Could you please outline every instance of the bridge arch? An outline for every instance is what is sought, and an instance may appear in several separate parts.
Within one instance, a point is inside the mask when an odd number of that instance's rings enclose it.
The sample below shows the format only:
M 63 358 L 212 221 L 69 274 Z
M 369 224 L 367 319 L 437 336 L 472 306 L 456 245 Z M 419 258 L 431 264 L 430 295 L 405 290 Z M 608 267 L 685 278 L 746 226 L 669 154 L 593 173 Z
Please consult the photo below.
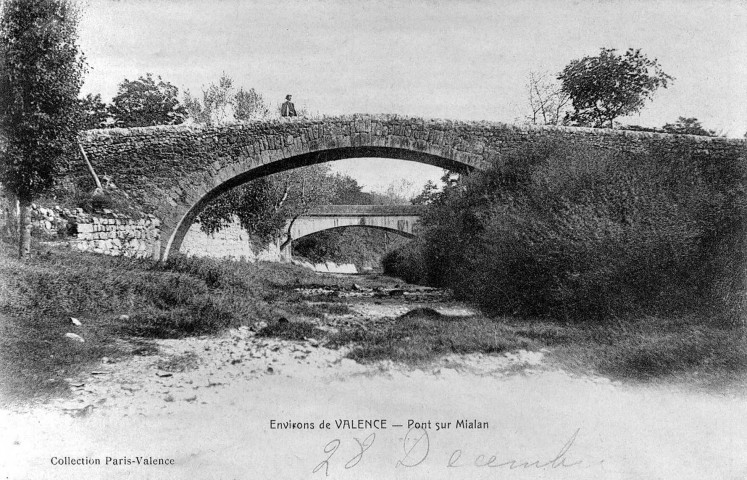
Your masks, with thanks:
M 361 146 L 326 149 L 287 157 L 282 156 L 266 164 L 255 166 L 250 162 L 236 165 L 219 172 L 214 176 L 208 178 L 189 195 L 184 200 L 186 204 L 191 206 L 185 209 L 173 226 L 171 222 L 167 223 L 173 217 L 166 217 L 162 233 L 169 235 L 163 248 L 161 258 L 166 259 L 171 251 L 178 252 L 182 242 L 190 227 L 201 211 L 214 199 L 229 190 L 259 178 L 293 169 L 316 164 L 352 158 L 389 158 L 416 162 L 462 172 L 472 170 L 473 166 L 450 159 L 419 151 L 401 148 Z
M 458 171 L 481 169 L 492 163 L 500 162 L 504 153 L 534 142 L 553 141 L 630 151 L 645 150 L 653 144 L 667 148 L 690 148 L 714 154 L 733 149 L 744 150 L 745 143 L 740 140 L 563 127 L 519 126 L 485 122 L 465 122 L 411 118 L 392 115 L 354 115 L 316 119 L 284 119 L 214 127 L 192 126 L 162 126 L 126 129 L 91 130 L 81 134 L 80 142 L 98 174 L 107 176 L 140 207 L 160 220 L 160 258 L 166 259 L 170 252 L 178 250 L 189 227 L 205 205 L 225 191 L 257 178 L 298 167 L 348 158 L 371 157 L 394 158 L 419 162 Z M 80 184 L 91 180 L 83 161 L 69 167 L 64 180 Z
M 314 234 L 322 232 L 329 231 L 352 228 L 366 228 L 379 230 L 389 232 L 410 239 L 415 238 L 417 235 L 402 229 L 381 226 L 369 225 L 343 225 L 341 226 L 327 227 L 305 233 L 302 237 L 295 237 L 292 239 L 294 242 Z
M 296 219 L 285 228 L 290 230 L 290 236 L 293 241 L 300 239 L 318 232 L 343 228 L 373 228 L 393 232 L 412 239 L 415 235 L 415 227 L 424 212 L 424 207 L 416 205 L 327 205 L 317 207 Z

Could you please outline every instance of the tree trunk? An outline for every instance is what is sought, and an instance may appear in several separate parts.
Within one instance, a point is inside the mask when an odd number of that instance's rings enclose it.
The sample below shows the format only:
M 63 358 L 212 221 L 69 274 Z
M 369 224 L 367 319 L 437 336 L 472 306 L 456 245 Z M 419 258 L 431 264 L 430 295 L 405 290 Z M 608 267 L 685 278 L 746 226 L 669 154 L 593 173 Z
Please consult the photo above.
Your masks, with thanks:
M 19 202 L 16 196 L 10 192 L 6 192 L 7 203 L 4 207 L 5 209 L 6 221 L 3 234 L 6 238 L 13 239 L 17 237 L 19 229 Z
M 287 231 L 286 233 L 287 237 L 285 241 L 280 245 L 280 250 L 283 251 L 286 247 L 290 249 L 292 248 L 292 243 L 293 239 L 291 233 L 293 224 L 297 220 L 300 215 L 295 215 L 291 220 L 288 225 Z M 292 256 L 292 249 L 291 254 Z
M 27 259 L 30 254 L 31 244 L 31 233 L 32 229 L 31 218 L 31 204 L 30 200 L 21 198 L 19 201 L 20 206 L 19 225 L 19 257 L 22 259 Z

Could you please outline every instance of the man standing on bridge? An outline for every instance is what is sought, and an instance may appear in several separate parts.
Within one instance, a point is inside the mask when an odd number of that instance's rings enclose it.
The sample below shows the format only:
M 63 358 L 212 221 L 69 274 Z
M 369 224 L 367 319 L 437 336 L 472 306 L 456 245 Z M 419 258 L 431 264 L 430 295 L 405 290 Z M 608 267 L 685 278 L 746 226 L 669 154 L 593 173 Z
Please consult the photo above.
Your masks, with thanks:
M 293 117 L 297 116 L 294 105 L 291 101 L 292 95 L 289 94 L 285 96 L 286 100 L 281 107 L 281 117 Z

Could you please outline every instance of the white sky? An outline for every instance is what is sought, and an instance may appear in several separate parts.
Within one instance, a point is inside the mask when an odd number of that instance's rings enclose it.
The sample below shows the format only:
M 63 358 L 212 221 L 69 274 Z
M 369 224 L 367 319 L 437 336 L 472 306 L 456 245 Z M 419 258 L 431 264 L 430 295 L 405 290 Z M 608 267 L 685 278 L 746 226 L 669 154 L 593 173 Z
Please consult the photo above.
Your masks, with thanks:
M 529 70 L 559 71 L 571 60 L 598 53 L 600 47 L 639 48 L 650 57 L 658 59 L 665 72 L 677 78 L 668 89 L 659 91 L 639 116 L 620 119 L 624 122 L 657 127 L 683 116 L 697 117 L 706 128 L 714 128 L 736 138 L 747 131 L 747 1 L 586 1 L 546 0 L 488 1 L 384 0 L 366 1 L 116 0 L 88 0 L 81 26 L 81 45 L 90 67 L 83 93 L 100 93 L 107 101 L 115 94 L 118 82 L 151 72 L 195 94 L 225 71 L 240 86 L 255 88 L 272 103 L 280 103 L 287 93 L 293 93 L 295 104 L 320 114 L 393 113 L 427 117 L 511 122 L 527 113 L 524 87 Z M 337 166 L 370 187 L 380 188 L 398 178 L 437 179 L 442 171 L 410 162 L 349 160 Z

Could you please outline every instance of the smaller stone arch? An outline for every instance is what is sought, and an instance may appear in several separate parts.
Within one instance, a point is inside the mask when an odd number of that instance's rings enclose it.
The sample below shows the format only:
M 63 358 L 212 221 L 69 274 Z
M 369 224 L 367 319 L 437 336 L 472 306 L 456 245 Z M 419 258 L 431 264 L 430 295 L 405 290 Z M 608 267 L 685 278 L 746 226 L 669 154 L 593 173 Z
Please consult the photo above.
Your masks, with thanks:
M 290 227 L 291 239 L 296 240 L 321 231 L 347 227 L 361 227 L 376 228 L 395 232 L 411 237 L 415 235 L 414 229 L 421 217 L 422 207 L 418 206 L 402 205 L 393 206 L 383 205 L 335 205 L 318 207 L 293 221 Z

